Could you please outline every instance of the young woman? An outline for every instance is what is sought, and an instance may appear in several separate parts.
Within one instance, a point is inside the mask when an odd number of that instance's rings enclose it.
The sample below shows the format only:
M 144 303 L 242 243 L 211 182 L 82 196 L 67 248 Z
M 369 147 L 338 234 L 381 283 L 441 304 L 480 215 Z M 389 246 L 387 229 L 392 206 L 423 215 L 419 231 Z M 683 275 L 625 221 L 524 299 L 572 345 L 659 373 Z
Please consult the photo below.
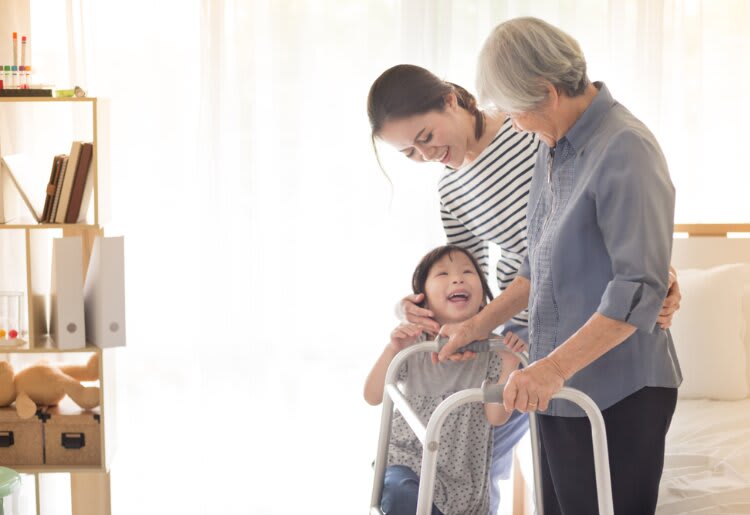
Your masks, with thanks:
M 492 439 L 490 425 L 503 425 L 511 415 L 498 404 L 467 404 L 452 412 L 441 431 L 445 438 L 441 444 L 436 475 L 433 514 L 467 514 L 487 515 L 489 508 L 489 468 L 491 460 Z M 440 324 L 463 322 L 476 314 L 493 297 L 485 278 L 471 254 L 460 247 L 448 245 L 436 248 L 424 256 L 414 271 L 412 285 L 414 293 L 424 294 L 426 304 Z M 410 356 L 399 371 L 399 380 L 405 395 L 422 420 L 429 420 L 436 407 L 451 394 L 469 388 L 477 388 L 486 380 L 502 384 L 518 366 L 519 360 L 514 356 L 492 352 L 482 355 L 471 361 L 451 362 L 434 365 L 427 353 Z M 420 469 L 422 460 L 422 445 L 400 414 L 396 412 L 393 422 L 380 508 L 387 515 L 413 515 L 416 511 Z M 389 365 L 399 351 L 423 339 L 423 330 L 415 324 L 403 323 L 391 333 L 391 338 L 369 375 L 365 385 L 365 400 L 375 406 L 382 401 L 385 377 Z M 507 332 L 504 343 L 514 352 L 525 350 L 525 342 Z
M 539 141 L 533 132 L 516 132 L 512 120 L 501 113 L 480 111 L 474 97 L 462 87 L 442 80 L 424 68 L 411 65 L 397 65 L 383 72 L 372 85 L 368 97 L 368 115 L 372 130 L 373 147 L 377 138 L 417 162 L 439 161 L 446 166 L 439 182 L 442 219 L 448 242 L 469 250 L 477 260 L 484 273 L 488 273 L 488 244 L 492 242 L 501 248 L 501 256 L 496 265 L 496 276 L 501 293 L 513 281 L 527 254 L 527 210 L 530 187 Z M 528 428 L 527 416 L 515 410 L 508 423 L 494 429 L 494 443 L 491 474 L 491 513 L 495 513 L 499 504 L 497 480 L 509 477 L 513 448 Z M 441 325 L 434 320 L 433 311 L 418 306 L 424 297 L 415 294 L 405 297 L 401 302 L 403 317 L 430 333 L 437 333 Z M 673 313 L 679 306 L 679 288 L 675 282 L 657 321 L 664 328 L 669 327 Z M 524 311 L 516 314 L 504 327 L 528 342 L 528 314 Z

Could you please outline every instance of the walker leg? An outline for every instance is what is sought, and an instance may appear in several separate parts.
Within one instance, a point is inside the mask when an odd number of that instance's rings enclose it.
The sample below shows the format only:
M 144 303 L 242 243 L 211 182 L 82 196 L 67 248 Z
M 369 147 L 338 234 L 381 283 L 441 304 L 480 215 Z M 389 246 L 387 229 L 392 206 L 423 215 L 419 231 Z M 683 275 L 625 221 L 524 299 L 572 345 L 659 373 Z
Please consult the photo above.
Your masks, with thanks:
M 529 412 L 529 426 L 532 451 L 534 483 L 533 487 L 535 503 L 535 511 L 537 515 L 544 515 L 543 499 L 541 481 L 541 470 L 540 445 L 538 429 L 537 417 L 536 413 Z

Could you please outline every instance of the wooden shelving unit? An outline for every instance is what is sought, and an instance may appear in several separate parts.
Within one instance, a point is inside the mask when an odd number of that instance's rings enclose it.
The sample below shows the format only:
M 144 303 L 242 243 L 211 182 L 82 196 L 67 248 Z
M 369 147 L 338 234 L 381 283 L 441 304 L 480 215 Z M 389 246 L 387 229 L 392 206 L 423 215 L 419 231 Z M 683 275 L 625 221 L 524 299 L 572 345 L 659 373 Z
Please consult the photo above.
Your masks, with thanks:
M 26 345 L 19 348 L 0 347 L 0 360 L 21 360 L 24 355 L 59 355 L 66 356 L 77 353 L 98 354 L 100 369 L 99 379 L 100 393 L 99 419 L 101 442 L 101 461 L 98 466 L 11 465 L 16 471 L 35 475 L 37 490 L 37 514 L 40 515 L 40 475 L 52 473 L 70 473 L 72 512 L 78 515 L 107 515 L 111 514 L 109 472 L 115 446 L 114 423 L 115 363 L 116 349 L 101 349 L 90 342 L 80 349 L 62 350 L 56 349 L 45 328 L 48 315 L 44 301 L 45 295 L 49 295 L 48 282 L 43 279 L 50 274 L 50 245 L 53 237 L 81 236 L 83 246 L 84 278 L 95 236 L 104 235 L 100 224 L 98 111 L 96 98 L 0 97 L 0 119 L 4 118 L 3 110 L 10 104 L 17 104 L 12 108 L 21 111 L 29 104 L 39 104 L 54 109 L 59 105 L 75 106 L 71 110 L 89 108 L 90 124 L 90 140 L 93 144 L 92 162 L 90 172 L 93 176 L 92 206 L 86 223 L 64 224 L 37 224 L 32 216 L 15 218 L 5 223 L 0 223 L 0 237 L 7 231 L 15 231 L 25 243 L 18 253 L 24 255 L 24 262 L 16 266 L 25 270 Z M 0 155 L 3 155 L 2 131 L 0 133 Z M 81 138 L 70 134 L 69 141 Z M 49 170 L 39 170 L 39 174 L 49 174 Z M 3 179 L 2 183 L 7 187 L 8 181 Z M 7 264 L 0 262 L 0 268 Z

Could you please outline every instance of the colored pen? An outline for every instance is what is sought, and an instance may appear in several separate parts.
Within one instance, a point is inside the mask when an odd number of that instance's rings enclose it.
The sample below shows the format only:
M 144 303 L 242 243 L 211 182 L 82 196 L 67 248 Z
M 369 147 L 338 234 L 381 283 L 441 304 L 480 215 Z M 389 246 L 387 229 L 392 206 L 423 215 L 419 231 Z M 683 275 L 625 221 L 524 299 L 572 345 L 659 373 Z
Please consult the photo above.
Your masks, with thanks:
M 27 39 L 26 35 L 22 37 L 21 56 L 21 66 L 25 66 L 26 62 L 25 61 Z
M 12 37 L 13 35 L 13 65 L 17 67 L 17 49 L 18 43 L 17 36 L 17 32 L 13 32 Z

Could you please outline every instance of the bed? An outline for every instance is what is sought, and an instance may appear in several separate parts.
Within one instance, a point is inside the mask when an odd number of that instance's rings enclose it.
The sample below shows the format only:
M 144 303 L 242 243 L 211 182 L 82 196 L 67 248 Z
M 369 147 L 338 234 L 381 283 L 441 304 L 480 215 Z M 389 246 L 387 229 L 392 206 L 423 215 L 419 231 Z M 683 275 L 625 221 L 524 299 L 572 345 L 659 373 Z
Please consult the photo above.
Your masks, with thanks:
M 679 391 L 677 408 L 667 438 L 664 469 L 656 514 L 750 514 L 750 225 L 678 225 L 674 242 L 672 263 L 677 270 L 683 297 L 680 310 L 673 323 L 672 331 L 685 380 Z M 513 477 L 513 515 L 533 514 L 532 471 L 528 435 L 516 449 Z

